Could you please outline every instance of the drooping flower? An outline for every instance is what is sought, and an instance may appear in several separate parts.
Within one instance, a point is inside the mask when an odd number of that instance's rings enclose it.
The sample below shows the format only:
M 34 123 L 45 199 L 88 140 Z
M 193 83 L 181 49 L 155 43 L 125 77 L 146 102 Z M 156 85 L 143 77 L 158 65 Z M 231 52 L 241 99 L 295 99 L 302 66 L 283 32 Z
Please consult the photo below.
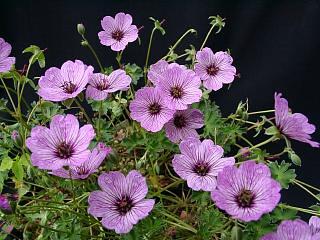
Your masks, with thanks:
M 147 130 L 152 132 L 156 132 L 161 130 L 164 124 L 168 122 L 173 116 L 175 111 L 170 109 L 165 105 L 164 100 L 161 93 L 158 89 L 151 87 L 145 87 L 138 90 L 135 95 L 135 99 L 131 102 L 129 108 L 131 113 L 130 114 L 131 118 L 141 123 L 141 126 Z
M 120 51 L 125 49 L 126 45 L 130 42 L 134 42 L 138 37 L 138 30 L 136 25 L 132 25 L 132 17 L 130 14 L 126 14 L 121 12 L 116 14 L 115 18 L 109 16 L 105 16 L 101 22 L 101 25 L 104 30 L 98 33 L 101 44 L 107 46 L 111 46 L 112 51 Z
M 78 94 L 84 90 L 88 82 L 89 78 L 93 72 L 93 66 L 86 66 L 83 62 L 79 60 L 75 60 L 75 62 L 69 61 L 65 62 L 60 69 L 53 67 L 49 68 L 45 73 L 46 74 L 39 79 L 39 87 L 38 93 L 43 99 L 56 102 L 59 101 L 63 101 L 70 98 L 75 98 Z
M 88 99 L 92 99 L 97 100 L 97 101 L 106 99 L 109 93 L 112 93 L 121 90 L 127 90 L 131 82 L 131 77 L 127 75 L 125 71 L 120 69 L 114 71 L 108 76 L 104 74 L 100 73 L 96 73 L 92 75 L 89 79 L 89 84 L 86 90 L 86 96 Z
M 192 70 L 185 69 L 176 64 L 170 67 L 169 67 L 161 74 L 159 79 L 157 85 L 162 93 L 165 103 L 170 109 L 179 110 L 183 110 L 187 109 L 190 104 L 200 101 L 202 95 L 202 91 L 200 90 L 201 80 Z
M 224 150 L 221 146 L 215 144 L 210 140 L 204 140 L 202 143 L 199 139 L 193 138 L 189 138 L 182 141 L 179 146 L 181 154 L 176 154 L 172 162 L 174 170 L 182 179 L 186 180 L 189 187 L 197 191 L 201 190 L 208 191 L 212 191 L 216 188 L 217 184 L 216 178 L 219 172 L 221 172 L 224 167 L 235 164 L 235 159 L 232 157 L 222 158 Z
M 88 178 L 91 174 L 97 172 L 97 170 L 106 157 L 113 150 L 109 147 L 107 147 L 102 143 L 98 143 L 97 147 L 93 149 L 87 160 L 84 162 L 79 166 L 72 166 L 70 167 L 70 171 L 63 168 L 56 170 L 54 170 L 50 173 L 53 175 L 64 178 L 70 178 L 70 174 L 72 179 L 84 179 Z
M 98 183 L 102 191 L 95 191 L 90 194 L 88 201 L 89 205 L 88 212 L 95 217 L 99 217 L 102 218 L 102 224 L 106 229 L 115 230 L 118 234 L 128 233 L 138 221 L 148 216 L 154 205 L 155 201 L 152 199 L 143 199 L 147 196 L 148 189 L 145 178 L 136 170 L 131 170 L 126 177 L 120 172 L 110 172 L 101 174 L 98 179 Z
M 160 80 L 163 73 L 169 68 L 175 67 L 179 67 L 182 69 L 187 69 L 184 65 L 180 65 L 176 63 L 171 63 L 170 65 L 167 61 L 163 60 L 160 60 L 156 63 L 151 65 L 149 70 L 148 73 L 148 79 L 155 85 L 157 85 Z
M 287 137 L 292 139 L 310 144 L 313 148 L 314 147 L 320 148 L 320 143 L 311 140 L 311 134 L 315 132 L 316 128 L 313 124 L 308 123 L 308 118 L 304 115 L 300 113 L 295 113 L 293 114 L 289 111 L 288 102 L 285 98 L 281 98 L 282 94 L 280 92 L 279 94 L 275 93 L 275 118 L 276 124 L 281 134 L 285 135 Z
M 176 112 L 171 120 L 164 125 L 165 131 L 166 131 L 166 135 L 172 142 L 177 143 L 181 140 L 187 139 L 189 137 L 199 138 L 199 136 L 196 130 L 197 129 L 203 127 L 204 123 L 203 115 L 201 111 L 197 109 L 189 109 L 185 110 L 177 111 Z
M 203 84 L 208 90 L 212 90 L 216 91 L 222 88 L 223 84 L 227 84 L 232 83 L 236 74 L 236 68 L 232 65 L 233 59 L 228 53 L 220 51 L 215 53 L 209 48 L 206 47 L 202 50 L 197 52 L 196 57 L 197 62 L 195 65 L 195 71 L 198 76 L 203 80 Z
M 314 216 L 309 219 L 309 225 L 305 222 L 299 219 L 293 220 L 288 220 L 282 221 L 280 225 L 278 227 L 276 232 L 273 232 L 266 235 L 261 238 L 261 240 L 320 240 L 320 233 L 319 218 L 318 218 Z
M 244 221 L 250 221 L 257 220 L 264 214 L 272 211 L 278 203 L 280 199 L 280 185 L 278 182 L 271 178 L 271 174 L 269 168 L 264 164 L 257 164 L 253 161 L 247 161 L 242 163 L 238 169 L 236 166 L 228 166 L 224 168 L 222 172 L 219 173 L 217 180 L 217 188 L 211 192 L 211 196 L 217 207 L 224 210 L 234 218 Z
M 12 48 L 10 44 L 6 42 L 5 41 L 3 38 L 0 38 L 0 73 L 6 72 L 10 70 L 12 65 L 15 64 L 15 57 L 9 57 L 9 56 L 11 52 Z
M 0 193 L 0 210 L 1 210 L 6 213 L 9 212 L 11 212 L 12 209 L 11 208 L 10 202 L 7 196 L 5 195 L 1 195 Z
M 79 128 L 79 122 L 75 116 L 68 114 L 66 116 L 60 115 L 56 115 L 52 118 L 49 129 L 43 126 L 37 126 L 31 130 L 31 136 L 26 140 L 26 144 L 32 153 L 31 156 L 31 163 L 41 169 L 56 170 L 61 168 L 64 166 L 79 166 L 88 159 L 90 152 L 88 149 L 89 144 L 95 135 L 93 127 L 90 123 Z

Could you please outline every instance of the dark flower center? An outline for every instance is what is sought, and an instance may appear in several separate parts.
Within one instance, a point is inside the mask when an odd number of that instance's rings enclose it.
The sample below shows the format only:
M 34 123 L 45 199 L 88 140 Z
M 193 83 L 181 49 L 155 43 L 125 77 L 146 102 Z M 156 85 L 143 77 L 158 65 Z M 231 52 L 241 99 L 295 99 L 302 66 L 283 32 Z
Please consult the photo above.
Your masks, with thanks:
M 206 163 L 201 162 L 199 163 L 198 163 L 195 165 L 193 170 L 199 175 L 202 176 L 206 176 L 210 169 L 210 166 Z
M 84 166 L 84 165 L 80 165 L 82 166 L 77 167 L 77 172 L 79 175 L 83 175 L 88 174 L 89 170 L 89 169 Z
M 112 38 L 118 41 L 121 41 L 124 36 L 124 32 L 120 30 L 117 30 L 113 31 L 111 35 L 112 35 Z
M 255 198 L 254 194 L 249 190 L 243 189 L 236 198 L 236 202 L 237 202 L 239 207 L 244 208 L 248 208 L 252 206 L 254 198 Z
M 71 157 L 74 151 L 74 150 L 72 146 L 64 142 L 63 142 L 59 145 L 58 146 L 56 150 L 56 156 L 63 159 L 66 159 Z
M 183 91 L 181 87 L 179 86 L 174 86 L 176 87 L 172 87 L 170 91 L 170 93 L 172 97 L 177 99 L 182 97 L 183 95 Z
M 97 89 L 101 91 L 106 90 L 110 87 L 109 86 L 107 83 L 99 83 L 96 87 Z
M 150 107 L 148 109 L 150 114 L 153 115 L 154 115 L 158 114 L 161 110 L 161 108 L 160 104 L 156 103 L 154 103 L 148 106 Z
M 182 115 L 176 115 L 174 118 L 174 124 L 177 128 L 181 128 L 185 127 L 187 122 L 186 121 L 185 117 Z
M 208 69 L 206 69 L 208 74 L 212 76 L 216 75 L 219 70 L 219 68 L 214 65 L 210 65 L 210 66 L 206 68 Z
M 68 82 L 64 82 L 62 86 L 61 87 L 64 91 L 66 93 L 70 94 L 74 93 L 77 89 L 77 86 L 73 83 L 70 81 Z
M 124 215 L 131 210 L 133 206 L 133 202 L 132 201 L 128 196 L 124 196 L 124 197 L 121 198 L 123 199 L 119 199 L 116 203 L 117 211 L 122 215 Z

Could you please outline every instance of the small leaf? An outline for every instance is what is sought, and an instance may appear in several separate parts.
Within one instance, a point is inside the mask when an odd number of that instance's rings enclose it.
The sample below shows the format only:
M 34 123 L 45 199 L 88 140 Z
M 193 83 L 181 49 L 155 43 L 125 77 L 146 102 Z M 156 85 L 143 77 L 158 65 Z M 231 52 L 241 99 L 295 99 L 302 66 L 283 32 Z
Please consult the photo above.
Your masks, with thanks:
M 12 171 L 17 179 L 17 180 L 22 181 L 24 177 L 24 170 L 21 163 L 19 162 L 21 161 L 15 161 L 14 163 L 13 161 L 12 167 Z
M 270 127 L 265 130 L 265 134 L 268 135 L 275 135 L 279 134 L 279 131 L 276 126 L 272 126 Z
M 269 163 L 269 167 L 271 171 L 272 175 L 272 177 L 276 180 L 281 184 L 282 188 L 288 189 L 289 188 L 289 184 L 296 178 L 295 170 L 294 169 L 290 169 L 288 168 L 292 165 L 289 163 L 284 162 L 286 161 L 282 161 L 280 165 L 278 164 L 280 163 L 276 162 Z
M 13 160 L 8 156 L 6 156 L 2 159 L 0 167 L 0 171 L 10 170 L 12 168 Z
M 69 109 L 74 101 L 74 98 L 69 98 L 71 99 L 64 100 L 62 103 L 63 105 Z

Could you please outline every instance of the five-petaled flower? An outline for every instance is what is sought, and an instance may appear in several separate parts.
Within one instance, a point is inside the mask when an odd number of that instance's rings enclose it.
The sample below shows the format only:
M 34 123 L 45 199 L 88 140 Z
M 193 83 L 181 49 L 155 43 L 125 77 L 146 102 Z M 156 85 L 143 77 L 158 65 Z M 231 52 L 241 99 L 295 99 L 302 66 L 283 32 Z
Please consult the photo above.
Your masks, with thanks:
M 129 107 L 130 113 L 131 118 L 141 123 L 141 126 L 147 130 L 152 132 L 156 132 L 161 130 L 164 124 L 168 122 L 174 115 L 175 111 L 170 109 L 165 105 L 164 100 L 161 93 L 157 88 L 149 87 L 144 87 L 136 92 L 135 99 L 131 102 Z
M 148 216 L 155 203 L 154 199 L 145 199 L 148 189 L 145 178 L 136 170 L 131 170 L 126 177 L 120 172 L 116 171 L 101 174 L 98 179 L 98 183 L 102 191 L 95 191 L 90 194 L 88 201 L 89 205 L 88 212 L 95 217 L 100 217 L 103 226 L 108 229 L 114 230 L 120 234 L 128 233 L 138 221 Z
M 66 116 L 60 115 L 56 115 L 51 119 L 50 128 L 42 126 L 36 126 L 31 131 L 31 136 L 26 140 L 26 144 L 32 153 L 31 156 L 31 164 L 40 168 L 40 169 L 55 170 L 59 169 L 65 166 L 71 167 L 72 166 L 80 166 L 88 159 L 90 152 L 88 148 L 91 141 L 95 135 L 93 127 L 90 123 L 79 128 L 79 123 L 76 117 L 68 113 Z
M 202 142 L 198 139 L 194 138 L 189 138 L 182 141 L 179 146 L 181 154 L 176 154 L 172 162 L 174 170 L 182 179 L 186 180 L 189 187 L 197 191 L 201 190 L 208 191 L 212 191 L 216 188 L 217 184 L 216 178 L 219 172 L 221 172 L 224 167 L 235 164 L 235 159 L 232 157 L 222 158 L 224 151 L 222 147 L 218 145 L 214 145 L 212 141 L 207 139 Z
M 257 164 L 253 161 L 247 161 L 242 163 L 238 169 L 236 166 L 226 166 L 219 174 L 217 180 L 217 188 L 211 192 L 211 196 L 217 207 L 224 210 L 234 218 L 239 219 L 246 222 L 251 221 L 258 220 L 263 214 L 271 212 L 277 205 L 280 199 L 280 193 L 281 188 L 278 182 L 271 178 L 271 173 L 269 168 L 264 164 Z
M 308 123 L 308 118 L 304 115 L 300 113 L 293 113 L 293 114 L 289 111 L 288 102 L 285 98 L 281 98 L 282 94 L 280 92 L 279 94 L 275 93 L 275 118 L 276 124 L 281 134 L 285 135 L 287 137 L 292 139 L 310 144 L 313 147 L 319 148 L 319 143 L 311 140 L 310 134 L 315 133 L 316 127 L 312 124 Z
M 104 30 L 98 33 L 101 44 L 108 46 L 111 46 L 112 51 L 120 51 L 125 49 L 126 45 L 130 42 L 134 42 L 138 37 L 138 30 L 136 25 L 132 25 L 132 17 L 130 14 L 126 14 L 121 12 L 116 14 L 115 19 L 110 16 L 105 16 L 101 22 L 101 25 Z
M 232 83 L 236 74 L 236 68 L 232 65 L 233 59 L 228 53 L 220 51 L 215 53 L 209 48 L 207 47 L 197 52 L 196 57 L 197 62 L 195 65 L 195 71 L 198 76 L 203 80 L 203 84 L 208 90 L 212 90 L 216 91 L 222 88 L 223 84 L 227 84 Z
M 39 87 L 38 93 L 43 99 L 56 102 L 63 101 L 67 99 L 74 98 L 80 93 L 84 90 L 88 82 L 89 78 L 93 72 L 93 66 L 86 66 L 81 60 L 76 60 L 75 62 L 69 61 L 65 62 L 60 69 L 52 67 L 45 71 L 45 75 L 39 79 Z
M 100 73 L 96 73 L 92 75 L 89 79 L 89 84 L 86 90 L 86 97 L 89 99 L 97 100 L 97 101 L 106 99 L 107 98 L 109 93 L 111 93 L 122 90 L 127 90 L 131 82 L 131 77 L 123 70 L 119 69 L 114 71 L 108 76 L 104 74 Z
M 112 149 L 110 147 L 106 147 L 105 144 L 101 143 L 96 144 L 98 145 L 92 151 L 87 160 L 84 162 L 79 166 L 71 166 L 70 165 L 69 170 L 63 168 L 55 170 L 49 173 L 51 174 L 60 177 L 65 178 L 80 179 L 84 179 L 88 178 L 91 174 L 97 172 L 98 169 L 101 164 L 105 159 L 107 155 L 111 153 Z
M 9 57 L 10 54 L 12 49 L 11 45 L 8 43 L 2 38 L 0 38 L 0 73 L 6 72 L 10 70 L 12 65 L 15 64 L 15 57 Z

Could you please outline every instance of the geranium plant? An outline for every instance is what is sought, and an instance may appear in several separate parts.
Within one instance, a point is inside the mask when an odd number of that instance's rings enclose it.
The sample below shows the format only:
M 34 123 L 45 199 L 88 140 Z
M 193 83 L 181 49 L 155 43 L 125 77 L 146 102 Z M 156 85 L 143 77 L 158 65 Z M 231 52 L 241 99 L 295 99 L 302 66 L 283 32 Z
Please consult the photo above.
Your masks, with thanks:
M 144 67 L 125 62 L 125 49 L 138 43 L 140 28 L 133 24 L 132 15 L 118 12 L 115 17 L 107 16 L 101 20 L 102 31 L 97 34 L 101 43 L 115 52 L 115 66 L 104 66 L 86 36 L 84 24 L 78 24 L 77 29 L 81 37 L 81 44 L 90 50 L 97 61 L 99 69 L 95 69 L 86 61 L 68 60 L 57 67 L 45 67 L 45 51 L 33 45 L 25 49 L 23 53 L 32 55 L 22 71 L 15 65 L 15 58 L 11 56 L 11 45 L 0 37 L 0 75 L 1 85 L 7 96 L 0 100 L 1 121 L 0 130 L 0 204 L 3 229 L 1 236 L 10 235 L 18 239 L 214 239 L 314 240 L 320 239 L 320 189 L 304 182 L 296 176 L 294 167 L 301 166 L 301 160 L 291 147 L 290 140 L 301 141 L 319 149 L 319 143 L 310 139 L 315 128 L 302 113 L 292 113 L 286 99 L 279 93 L 274 94 L 274 106 L 269 110 L 250 112 L 248 102 L 241 102 L 229 116 L 223 116 L 214 101 L 214 92 L 226 87 L 237 87 L 239 74 L 230 52 L 214 50 L 205 46 L 212 33 L 219 33 L 225 25 L 225 20 L 218 16 L 209 17 L 210 28 L 201 46 L 192 46 L 183 52 L 177 52 L 177 47 L 187 35 L 196 33 L 195 29 L 189 29 L 171 46 L 165 56 L 158 56 L 158 61 L 150 65 L 149 60 L 154 34 L 165 34 L 163 22 L 150 17 L 154 25 L 150 36 Z M 281 189 L 287 189 L 292 185 L 297 185 L 315 200 L 315 204 L 306 209 L 281 202 Z M 33 90 L 39 101 L 28 103 L 24 97 L 25 89 Z M 30 76 L 30 70 L 35 64 L 44 69 L 42 76 Z M 299 218 L 299 212 L 310 214 L 309 224 Z M 10 231 L 10 226 L 15 228 L 23 237 L 15 236 Z M 275 153 L 274 146 L 281 150 Z

